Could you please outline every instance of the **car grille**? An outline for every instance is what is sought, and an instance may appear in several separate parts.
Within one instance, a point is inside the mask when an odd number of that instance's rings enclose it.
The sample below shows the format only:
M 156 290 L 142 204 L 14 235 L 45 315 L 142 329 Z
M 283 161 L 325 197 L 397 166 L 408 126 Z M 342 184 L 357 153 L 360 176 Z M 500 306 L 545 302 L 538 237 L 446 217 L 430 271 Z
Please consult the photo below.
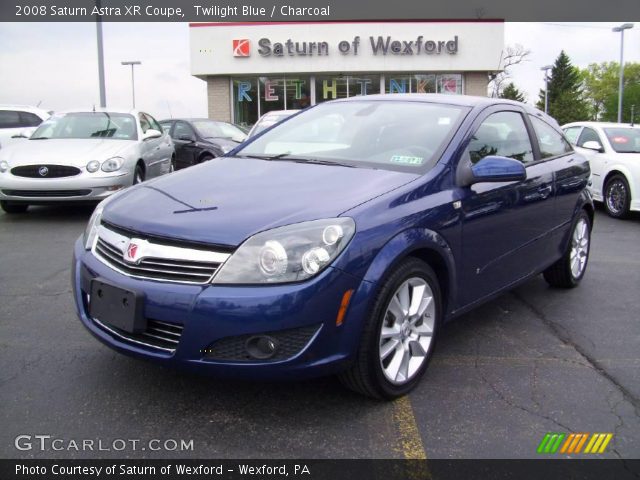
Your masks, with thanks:
M 10 196 L 15 196 L 39 198 L 46 197 L 74 197 L 85 196 L 91 193 L 91 189 L 73 190 L 12 190 L 2 189 L 3 194 Z
M 274 356 L 266 361 L 276 361 L 288 359 L 296 355 L 306 347 L 315 334 L 319 329 L 320 325 L 312 325 L 304 327 L 260 334 L 273 338 L 277 343 L 278 347 Z M 260 361 L 250 355 L 246 347 L 247 341 L 251 338 L 257 336 L 252 334 L 224 338 L 217 341 L 208 346 L 204 351 L 204 358 L 210 360 L 216 360 L 242 362 L 253 362 Z
M 98 236 L 93 248 L 94 255 L 102 262 L 123 274 L 134 277 L 170 282 L 197 284 L 204 284 L 208 283 L 221 265 L 231 255 L 223 253 L 184 247 L 166 245 L 149 240 L 126 236 L 101 225 L 98 230 Z M 137 250 L 133 258 L 126 255 L 131 245 L 135 245 Z
M 151 319 L 147 319 L 147 327 L 145 331 L 140 333 L 130 333 L 108 324 L 102 322 L 94 318 L 91 320 L 104 330 L 119 338 L 138 345 L 149 347 L 171 353 L 175 352 L 184 328 L 182 325 L 174 324 Z
M 55 178 L 75 176 L 81 173 L 81 170 L 77 167 L 61 165 L 28 165 L 15 167 L 11 171 L 12 174 L 16 176 L 34 178 Z M 46 175 L 41 175 L 41 169 L 46 168 Z

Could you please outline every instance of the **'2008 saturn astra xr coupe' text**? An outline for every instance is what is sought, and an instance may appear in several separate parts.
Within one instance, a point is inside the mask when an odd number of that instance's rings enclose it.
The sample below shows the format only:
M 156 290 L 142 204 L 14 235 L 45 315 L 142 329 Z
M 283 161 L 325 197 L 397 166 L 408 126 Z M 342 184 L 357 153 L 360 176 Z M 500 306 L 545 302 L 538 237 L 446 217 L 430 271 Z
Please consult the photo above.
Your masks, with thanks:
M 552 286 L 574 287 L 582 280 L 587 265 L 594 205 L 586 188 L 590 174 L 588 162 L 571 148 L 554 120 L 537 110 L 516 102 L 460 96 L 398 94 L 352 98 L 324 103 L 308 109 L 261 134 L 220 159 L 137 185 L 111 197 L 98 206 L 74 251 L 73 283 L 75 302 L 82 323 L 99 340 L 120 352 L 195 370 L 246 378 L 277 379 L 337 374 L 348 387 L 367 395 L 380 398 L 395 398 L 415 387 L 426 368 L 442 323 L 541 272 Z

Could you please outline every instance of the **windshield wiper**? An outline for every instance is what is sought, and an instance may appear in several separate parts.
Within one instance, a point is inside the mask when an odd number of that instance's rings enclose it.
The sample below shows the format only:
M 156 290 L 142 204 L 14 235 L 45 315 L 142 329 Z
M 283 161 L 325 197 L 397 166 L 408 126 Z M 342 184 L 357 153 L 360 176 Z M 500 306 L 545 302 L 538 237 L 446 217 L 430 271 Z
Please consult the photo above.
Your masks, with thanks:
M 52 137 L 33 137 L 28 140 L 47 140 L 51 138 Z
M 275 155 L 237 155 L 240 157 L 250 158 L 254 158 L 272 161 L 277 160 L 290 161 L 298 163 L 306 163 L 322 165 L 328 165 L 341 166 L 351 168 L 357 168 L 355 165 L 347 164 L 334 161 L 305 157 L 292 157 L 290 152 L 285 152 Z

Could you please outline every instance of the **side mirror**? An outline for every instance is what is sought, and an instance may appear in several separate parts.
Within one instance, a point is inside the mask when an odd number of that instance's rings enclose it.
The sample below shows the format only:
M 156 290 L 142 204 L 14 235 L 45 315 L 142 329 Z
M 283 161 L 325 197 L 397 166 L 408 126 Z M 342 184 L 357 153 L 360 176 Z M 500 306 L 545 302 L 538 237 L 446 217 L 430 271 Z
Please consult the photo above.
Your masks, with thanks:
M 458 183 L 462 186 L 469 186 L 477 183 L 486 182 L 516 182 L 526 180 L 526 170 L 523 164 L 519 161 L 509 158 L 498 156 L 488 156 L 483 158 L 475 164 L 471 164 L 468 160 L 461 166 L 458 175 Z
M 187 134 L 183 134 L 178 137 L 179 140 L 184 141 L 191 142 L 195 142 L 195 137 L 192 136 Z
M 160 131 L 153 129 L 149 129 L 142 135 L 142 139 L 145 140 L 153 138 L 157 138 L 162 136 L 162 134 Z
M 600 153 L 604 152 L 604 150 L 602 146 L 598 141 L 592 140 L 593 141 L 588 141 L 583 144 L 582 147 L 583 148 L 599 152 Z

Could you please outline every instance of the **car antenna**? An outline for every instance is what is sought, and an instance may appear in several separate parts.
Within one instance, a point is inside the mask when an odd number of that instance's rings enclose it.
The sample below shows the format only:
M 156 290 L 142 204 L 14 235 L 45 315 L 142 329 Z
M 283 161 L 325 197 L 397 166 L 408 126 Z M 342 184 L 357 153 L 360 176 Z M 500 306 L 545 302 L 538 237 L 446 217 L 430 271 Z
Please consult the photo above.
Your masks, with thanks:
M 634 104 L 632 105 L 631 106 L 631 122 L 630 126 L 633 127 L 634 127 L 634 118 L 635 108 L 635 104 Z
M 92 111 L 95 113 L 96 109 L 95 111 L 95 105 L 94 103 Z

